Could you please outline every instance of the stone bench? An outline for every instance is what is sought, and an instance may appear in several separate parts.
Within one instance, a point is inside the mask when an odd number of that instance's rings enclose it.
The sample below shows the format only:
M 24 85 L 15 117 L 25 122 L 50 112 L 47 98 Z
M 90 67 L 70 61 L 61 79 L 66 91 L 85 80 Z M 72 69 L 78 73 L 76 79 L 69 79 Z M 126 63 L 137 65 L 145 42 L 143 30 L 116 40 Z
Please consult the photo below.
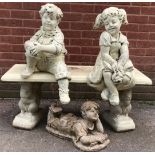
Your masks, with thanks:
M 49 82 L 56 82 L 54 76 L 49 73 L 42 72 L 34 73 L 30 78 L 26 79 L 22 79 L 21 77 L 21 73 L 24 69 L 25 68 L 25 64 L 16 64 L 11 68 L 1 77 L 1 81 L 8 82 L 20 82 L 21 84 L 20 96 L 21 98 L 19 102 L 19 106 L 21 110 L 23 108 L 21 103 L 24 99 L 28 102 L 27 107 L 24 107 L 26 112 L 31 105 L 33 101 L 38 107 L 38 111 L 33 113 L 27 112 L 18 114 L 13 121 L 13 126 L 20 128 L 29 129 L 31 129 L 35 127 L 42 117 L 42 112 L 39 108 L 40 98 L 40 89 L 41 83 Z M 87 77 L 88 73 L 92 70 L 93 66 L 77 66 L 69 65 L 68 68 L 71 74 L 71 79 L 70 83 L 87 83 Z M 152 85 L 152 83 L 151 79 L 135 68 L 134 71 L 136 85 Z M 115 129 L 118 130 L 120 129 Z

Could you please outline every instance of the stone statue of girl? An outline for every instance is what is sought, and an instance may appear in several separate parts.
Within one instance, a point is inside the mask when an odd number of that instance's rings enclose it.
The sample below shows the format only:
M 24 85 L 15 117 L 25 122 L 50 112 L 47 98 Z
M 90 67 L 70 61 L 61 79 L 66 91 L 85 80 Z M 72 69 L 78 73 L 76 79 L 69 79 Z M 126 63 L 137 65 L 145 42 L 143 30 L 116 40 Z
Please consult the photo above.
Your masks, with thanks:
M 96 20 L 94 25 L 94 29 L 96 29 L 100 28 L 104 26 L 106 30 L 102 32 L 99 41 L 100 51 L 97 57 L 95 65 L 91 73 L 89 74 L 88 79 L 88 84 L 93 87 L 97 89 L 102 91 L 101 96 L 103 100 L 108 100 L 112 108 L 113 110 L 114 108 L 115 113 L 122 114 L 128 114 L 128 113 L 131 109 L 131 103 L 130 105 L 131 97 L 131 89 L 135 84 L 132 72 L 134 68 L 132 63 L 130 59 L 129 58 L 129 48 L 128 50 L 129 43 L 126 36 L 121 33 L 120 29 L 123 24 L 127 24 L 128 23 L 127 19 L 127 15 L 124 9 L 119 9 L 115 7 L 109 7 L 96 17 Z M 125 91 L 125 95 L 120 95 L 122 94 L 118 92 L 123 90 L 124 93 L 124 89 Z M 123 98 L 123 104 L 121 99 L 121 101 L 120 102 L 120 98 Z
M 64 36 L 62 32 L 58 26 L 63 16 L 63 14 L 60 8 L 59 8 L 53 4 L 46 4 L 41 7 L 41 8 L 39 12 L 41 17 L 42 25 L 40 29 L 27 41 L 25 42 L 26 58 L 27 66 L 26 64 L 26 69 L 22 72 L 21 77 L 26 79 L 30 77 L 35 71 L 46 71 L 53 74 L 58 82 L 59 88 L 59 94 L 61 103 L 66 104 L 70 102 L 70 100 L 68 92 L 69 80 L 69 76 L 66 64 L 64 58 L 67 51 L 65 48 L 64 43 Z

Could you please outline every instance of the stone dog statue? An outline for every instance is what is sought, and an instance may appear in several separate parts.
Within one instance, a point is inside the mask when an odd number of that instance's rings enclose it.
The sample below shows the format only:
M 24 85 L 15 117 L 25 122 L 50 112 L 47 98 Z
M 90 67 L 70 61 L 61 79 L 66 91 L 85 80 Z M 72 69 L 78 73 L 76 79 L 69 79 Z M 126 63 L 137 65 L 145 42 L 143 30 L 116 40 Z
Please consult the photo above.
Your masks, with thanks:
M 99 118 L 99 111 L 98 113 L 99 105 L 96 103 L 91 101 L 87 101 L 82 104 L 81 109 L 82 117 L 77 116 L 71 113 L 62 113 L 62 108 L 54 105 L 50 105 L 52 106 L 49 108 L 49 110 L 46 129 L 51 133 L 61 137 L 64 137 L 72 139 L 75 146 L 80 149 L 84 151 L 96 151 L 100 150 L 104 148 L 108 145 L 110 141 L 108 138 L 107 134 L 104 133 L 104 131 L 103 127 Z
M 70 102 L 68 86 L 69 86 L 69 73 L 67 69 L 67 67 L 65 63 L 65 54 L 67 54 L 67 50 L 65 49 L 64 42 L 64 36 L 62 32 L 58 26 L 63 16 L 63 14 L 60 8 L 59 8 L 53 4 L 46 4 L 41 7 L 41 8 L 39 12 L 41 17 L 42 25 L 40 29 L 27 41 L 25 42 L 26 58 L 26 62 L 27 64 L 25 70 L 22 72 L 21 77 L 26 79 L 30 77 L 35 71 L 45 71 L 50 73 L 53 74 L 58 82 L 59 88 L 59 93 L 60 101 L 62 104 L 66 104 Z

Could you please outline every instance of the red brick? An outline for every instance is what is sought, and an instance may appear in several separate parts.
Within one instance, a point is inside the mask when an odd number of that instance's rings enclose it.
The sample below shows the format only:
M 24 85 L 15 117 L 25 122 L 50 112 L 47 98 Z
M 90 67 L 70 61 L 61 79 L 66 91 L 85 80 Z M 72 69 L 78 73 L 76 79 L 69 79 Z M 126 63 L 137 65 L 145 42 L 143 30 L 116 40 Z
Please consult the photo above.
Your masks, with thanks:
M 71 39 L 70 42 L 71 45 L 84 46 L 92 46 L 92 39 Z
M 71 7 L 70 5 L 71 9 L 70 8 L 71 12 L 76 12 L 89 13 L 93 13 L 94 11 L 94 5 L 90 4 L 84 4 L 80 3 L 82 4 L 77 4 L 71 3 Z
M 139 32 L 155 32 L 155 25 L 151 24 L 153 25 L 150 24 L 148 25 L 146 24 L 147 25 L 142 24 L 143 25 L 139 25 Z
M 9 51 L 9 53 L 5 52 L 6 53 L 0 53 L 0 58 L 3 59 L 13 59 L 24 60 L 25 58 L 24 54 L 20 53 L 13 53 L 12 51 L 11 55 Z
M 12 35 L 25 35 L 30 36 L 34 35 L 34 29 L 26 28 L 27 29 L 23 28 L 13 28 L 12 31 Z
M 93 28 L 93 23 L 88 23 L 84 22 L 86 23 L 82 22 L 72 22 L 71 25 L 71 29 L 76 30 L 92 30 Z
M 34 19 L 34 11 L 26 10 L 11 10 L 11 17 L 13 18 L 26 19 Z
M 59 25 L 60 28 L 63 29 L 69 29 L 69 24 L 70 26 L 69 22 L 66 22 L 62 21 Z
M 10 18 L 10 10 L 0 10 L 0 18 L 6 18 L 4 17 L 9 18 Z
M 41 21 L 36 19 L 34 20 L 23 20 L 23 27 L 29 27 L 32 28 L 30 27 L 35 28 L 39 28 L 41 25 Z
M 149 32 L 149 40 L 155 40 L 155 33 L 151 32 L 150 34 Z
M 155 7 L 141 7 L 141 14 L 148 15 L 154 15 L 155 13 Z
M 145 65 L 144 70 L 146 71 L 155 72 L 155 64 L 150 64 L 152 65 Z
M 140 7 L 126 6 L 124 5 L 120 6 L 122 5 L 118 6 L 120 5 L 115 5 L 115 7 L 121 8 L 126 10 L 127 14 L 140 14 Z M 105 5 L 107 4 L 103 5 L 97 4 L 95 6 L 95 12 L 100 13 L 106 8 L 110 6 Z
M 94 10 L 95 8 L 95 13 L 102 13 L 104 9 L 108 8 L 109 6 L 104 3 L 97 3 L 96 5 L 95 3 Z
M 81 52 L 81 48 L 77 46 L 66 46 L 66 48 L 68 52 L 68 54 L 80 54 Z
M 155 17 L 153 16 L 149 16 L 149 20 L 148 23 L 151 24 L 155 24 Z
M 127 25 L 122 25 L 121 30 L 124 31 L 129 31 L 138 32 L 138 24 L 134 24 L 130 23 Z
M 2 27 L 0 27 L 0 35 L 10 35 L 11 33 L 11 32 L 10 28 Z
M 151 6 L 155 6 L 155 2 L 151 2 Z
M 73 62 L 90 62 L 91 60 L 91 56 L 89 55 L 83 55 L 85 54 L 81 55 L 77 55 L 75 54 L 73 55 L 69 55 L 69 60 Z
M 73 31 L 67 30 L 63 30 L 63 31 L 65 38 L 81 38 L 81 31 Z
M 99 52 L 99 46 L 97 46 L 93 47 L 95 46 L 91 47 L 87 46 L 89 47 L 82 47 L 81 49 L 81 53 L 84 54 L 97 55 Z
M 105 2 L 106 5 L 111 5 L 109 6 L 113 5 L 115 6 L 118 5 L 129 5 L 130 7 L 131 3 L 129 2 Z
M 94 14 L 86 13 L 84 14 L 82 14 L 82 21 L 95 22 L 95 20 L 98 14 Z
M 97 39 L 93 39 L 93 46 L 99 46 L 99 38 Z
M 146 40 L 140 41 L 141 40 L 137 40 L 136 43 L 137 47 L 140 48 L 150 48 L 151 46 L 151 42 Z
M 102 32 L 100 31 L 91 30 L 89 31 L 82 31 L 82 37 L 85 38 L 99 38 Z
M 12 45 L 11 47 L 9 43 L 0 43 L 0 52 L 12 52 Z
M 127 32 L 127 38 L 130 39 L 143 40 L 148 40 L 149 38 L 149 33 L 145 32 Z
M 23 44 L 13 44 L 12 46 L 12 50 L 10 51 L 15 52 L 20 52 L 25 53 L 24 46 Z
M 9 2 L 0 2 L 0 8 L 3 9 L 22 9 L 22 3 L 20 2 L 11 2 L 13 3 Z
M 155 48 L 155 41 L 153 40 L 151 41 L 150 42 L 150 48 Z
M 136 6 L 148 6 L 152 5 L 151 2 L 131 2 L 131 5 Z
M 52 3 L 59 7 L 62 11 L 62 12 L 66 12 L 64 11 L 69 12 L 70 12 L 70 3 L 69 2 L 65 3 L 61 2 L 62 3 L 58 2 L 54 2 L 56 3 Z
M 13 44 L 23 44 L 23 36 L 11 36 L 10 39 L 10 43 Z
M 132 48 L 136 48 L 137 47 L 136 42 L 135 40 L 128 39 L 129 43 L 129 49 Z
M 15 64 L 24 62 L 22 60 L 12 59 L 2 59 L 0 65 L 0 67 L 10 67 L 14 65 Z
M 155 61 L 155 57 L 149 56 L 143 56 L 145 57 L 141 56 L 131 56 L 133 55 L 130 56 L 133 62 L 139 64 L 144 64 L 145 62 L 145 66 L 147 64 L 148 65 L 149 64 L 153 64 Z
M 155 56 L 155 48 L 149 48 L 147 49 L 146 50 L 146 56 Z
M 21 26 L 22 26 L 22 20 L 15 19 L 11 20 L 13 19 L 0 19 L 0 26 L 16 27 Z
M 128 15 L 127 19 L 128 17 L 128 22 L 131 23 L 142 23 L 147 24 L 148 22 L 149 17 L 148 16 L 136 15 Z
M 63 16 L 62 21 L 81 21 L 82 17 L 82 14 L 80 13 L 73 13 L 75 12 L 70 13 L 66 12 L 68 13 L 64 13 L 64 18 Z
M 66 46 L 70 44 L 70 39 L 65 38 L 64 41 Z
M 146 54 L 146 49 L 144 48 L 130 48 L 129 53 L 129 55 L 138 56 L 145 56 Z
M 10 36 L 0 36 L 0 43 L 10 43 Z
M 38 10 L 39 11 L 41 7 L 41 5 L 45 4 L 45 3 L 31 2 L 23 2 L 23 9 L 28 10 Z
M 34 18 L 37 19 L 41 19 L 40 15 L 38 11 L 34 11 Z

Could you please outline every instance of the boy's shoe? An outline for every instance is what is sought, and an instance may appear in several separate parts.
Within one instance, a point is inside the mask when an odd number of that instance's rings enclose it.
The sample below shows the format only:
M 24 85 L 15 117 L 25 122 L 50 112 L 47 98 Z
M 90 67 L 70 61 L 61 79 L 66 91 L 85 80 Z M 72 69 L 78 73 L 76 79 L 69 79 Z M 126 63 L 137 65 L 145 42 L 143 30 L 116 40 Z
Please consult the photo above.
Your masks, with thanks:
M 101 94 L 101 98 L 106 101 L 109 99 L 109 95 L 110 93 L 108 89 L 107 88 L 103 90 Z
M 25 79 L 29 78 L 34 72 L 36 70 L 26 68 L 21 74 L 21 77 Z

